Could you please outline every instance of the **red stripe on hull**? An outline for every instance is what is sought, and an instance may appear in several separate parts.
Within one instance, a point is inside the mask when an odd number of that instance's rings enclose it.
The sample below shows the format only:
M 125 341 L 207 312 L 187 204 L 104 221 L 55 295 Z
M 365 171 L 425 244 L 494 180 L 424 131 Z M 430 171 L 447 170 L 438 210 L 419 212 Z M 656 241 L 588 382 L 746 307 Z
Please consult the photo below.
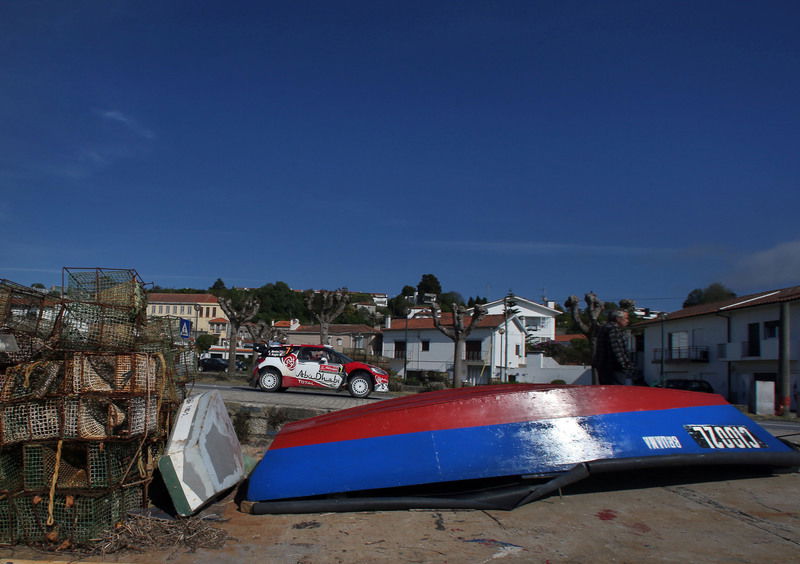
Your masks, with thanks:
M 559 386 L 530 384 L 526 385 L 482 386 L 418 394 L 349 409 L 289 424 L 278 434 L 270 449 L 276 449 L 436 430 L 453 429 L 571 417 L 728 404 L 720 395 L 669 389 L 626 386 Z

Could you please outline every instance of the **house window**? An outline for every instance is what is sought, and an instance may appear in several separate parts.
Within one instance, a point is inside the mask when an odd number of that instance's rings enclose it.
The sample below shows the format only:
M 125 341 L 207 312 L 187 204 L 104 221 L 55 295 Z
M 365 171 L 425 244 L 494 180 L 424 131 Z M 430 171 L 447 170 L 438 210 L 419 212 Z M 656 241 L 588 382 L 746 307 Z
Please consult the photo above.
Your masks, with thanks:
M 515 355 L 518 356 L 520 355 L 520 346 L 521 345 L 517 344 L 515 346 Z
M 163 306 L 161 305 L 158 306 L 159 310 L 158 312 L 159 314 L 163 313 Z
M 770 339 L 777 338 L 779 333 L 779 321 L 769 321 L 764 323 L 764 339 Z
M 431 350 L 430 349 L 430 341 L 428 340 L 425 340 L 421 341 L 421 349 L 423 352 Z
M 395 341 L 395 351 L 394 358 L 402 359 L 406 357 L 406 341 Z
M 210 310 L 211 312 L 211 308 L 210 307 L 206 307 L 206 317 L 211 317 Z
M 213 307 L 212 310 L 212 316 L 215 317 L 216 317 L 217 313 L 216 312 L 216 307 Z
M 475 361 L 483 360 L 482 359 L 481 349 L 482 341 L 478 340 L 467 340 L 465 344 L 466 360 Z
M 338 337 L 337 340 L 337 346 L 341 347 L 343 343 L 343 339 L 340 337 Z
M 688 359 L 689 345 L 689 335 L 688 331 L 679 331 L 668 334 L 668 341 L 669 349 L 667 359 L 669 360 Z

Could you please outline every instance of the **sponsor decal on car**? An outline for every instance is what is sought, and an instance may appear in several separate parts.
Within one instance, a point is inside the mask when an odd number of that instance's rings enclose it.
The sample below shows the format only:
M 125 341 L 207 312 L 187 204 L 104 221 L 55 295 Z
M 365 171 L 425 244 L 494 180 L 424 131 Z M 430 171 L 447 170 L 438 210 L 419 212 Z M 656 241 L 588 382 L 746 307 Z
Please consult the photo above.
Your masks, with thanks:
M 327 365 L 324 364 L 320 365 L 320 371 L 325 372 L 331 372 L 336 373 L 340 372 L 341 368 L 339 365 Z
M 282 361 L 290 370 L 294 370 L 297 364 L 297 356 L 293 354 L 289 354 L 288 356 L 283 357 Z
M 338 387 L 342 383 L 342 379 L 337 370 L 336 374 L 319 372 L 314 373 L 308 372 L 305 370 L 300 370 L 295 377 L 300 380 L 306 380 L 320 383 L 326 386 Z
M 751 433 L 749 429 L 745 426 L 725 425 L 685 425 L 684 427 L 690 435 L 702 448 L 717 449 L 755 449 L 766 448 L 767 445 Z
M 676 436 L 643 436 L 642 438 L 648 448 L 652 450 L 671 449 L 679 449 L 683 448 L 679 440 Z

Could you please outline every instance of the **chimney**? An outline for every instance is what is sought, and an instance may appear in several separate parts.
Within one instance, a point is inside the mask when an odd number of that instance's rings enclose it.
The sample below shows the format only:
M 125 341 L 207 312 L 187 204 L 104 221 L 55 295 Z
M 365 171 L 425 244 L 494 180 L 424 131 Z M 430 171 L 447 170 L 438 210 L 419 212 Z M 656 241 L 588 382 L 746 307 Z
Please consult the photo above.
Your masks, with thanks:
M 391 324 L 392 320 L 391 316 L 388 316 L 388 314 L 385 320 L 385 329 L 391 329 Z

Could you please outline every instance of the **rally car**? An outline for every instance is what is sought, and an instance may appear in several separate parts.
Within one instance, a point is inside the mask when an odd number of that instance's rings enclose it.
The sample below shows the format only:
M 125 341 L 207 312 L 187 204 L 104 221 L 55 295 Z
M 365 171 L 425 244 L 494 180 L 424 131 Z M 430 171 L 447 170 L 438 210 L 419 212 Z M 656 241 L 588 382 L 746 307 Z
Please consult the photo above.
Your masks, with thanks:
M 339 391 L 347 389 L 351 396 L 358 398 L 367 398 L 373 392 L 388 392 L 388 373 L 378 367 L 354 360 L 328 346 L 320 345 L 293 345 L 265 346 L 261 345 L 256 348 L 260 355 L 250 384 L 268 392 L 284 391 L 287 387 L 313 387 L 331 389 Z

